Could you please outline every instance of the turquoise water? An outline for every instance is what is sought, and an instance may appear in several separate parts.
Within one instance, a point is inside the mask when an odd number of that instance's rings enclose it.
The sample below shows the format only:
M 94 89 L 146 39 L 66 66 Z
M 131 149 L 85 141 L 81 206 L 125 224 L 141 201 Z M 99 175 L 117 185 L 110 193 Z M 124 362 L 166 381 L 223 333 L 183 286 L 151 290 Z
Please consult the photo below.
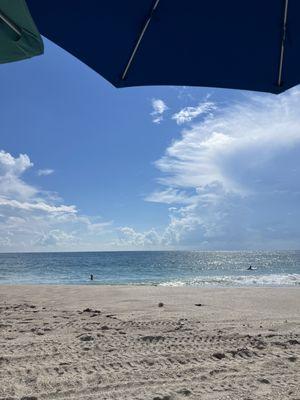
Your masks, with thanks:
M 213 286 L 300 286 L 300 251 L 252 252 L 228 252 L 167 251 L 163 252 L 103 252 L 47 253 L 0 254 L 0 284 L 141 284 L 152 284 L 174 286 L 192 285 Z M 246 270 L 250 264 L 256 269 L 250 271 Z M 89 281 L 90 274 L 94 274 L 94 282 Z

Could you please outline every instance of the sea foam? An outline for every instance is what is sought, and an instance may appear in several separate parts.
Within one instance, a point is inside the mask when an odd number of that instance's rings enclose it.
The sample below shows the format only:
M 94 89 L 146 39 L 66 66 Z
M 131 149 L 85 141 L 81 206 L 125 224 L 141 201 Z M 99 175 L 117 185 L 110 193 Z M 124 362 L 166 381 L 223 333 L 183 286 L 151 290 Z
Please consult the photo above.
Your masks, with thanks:
M 300 286 L 300 274 L 269 274 L 267 275 L 249 275 L 227 276 L 200 276 L 196 278 L 184 280 L 175 280 L 159 284 L 162 286 L 218 286 L 222 287 L 231 286 L 241 287 L 248 286 Z

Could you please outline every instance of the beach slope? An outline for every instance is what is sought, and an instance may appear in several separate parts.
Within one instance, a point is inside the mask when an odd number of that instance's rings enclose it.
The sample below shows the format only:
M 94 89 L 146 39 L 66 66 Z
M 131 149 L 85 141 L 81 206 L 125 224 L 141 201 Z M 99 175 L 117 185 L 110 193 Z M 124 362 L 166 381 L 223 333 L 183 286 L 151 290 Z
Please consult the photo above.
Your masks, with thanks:
M 197 399 L 209 400 L 300 399 L 300 290 L 296 288 L 214 288 L 103 286 L 0 286 L 0 400 L 21 400 L 53 399 L 70 400 L 122 399 L 164 400 Z

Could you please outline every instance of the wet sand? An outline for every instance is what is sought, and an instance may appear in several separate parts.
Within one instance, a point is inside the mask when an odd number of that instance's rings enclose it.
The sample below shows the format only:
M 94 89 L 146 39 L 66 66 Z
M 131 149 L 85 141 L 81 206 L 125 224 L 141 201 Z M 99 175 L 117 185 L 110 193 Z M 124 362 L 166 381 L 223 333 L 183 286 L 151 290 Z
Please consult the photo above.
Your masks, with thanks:
M 300 399 L 300 288 L 218 288 L 87 286 L 0 286 L 0 400 L 13 400 L 60 399 L 69 400 L 124 399 L 163 400 L 198 399 L 211 400 Z

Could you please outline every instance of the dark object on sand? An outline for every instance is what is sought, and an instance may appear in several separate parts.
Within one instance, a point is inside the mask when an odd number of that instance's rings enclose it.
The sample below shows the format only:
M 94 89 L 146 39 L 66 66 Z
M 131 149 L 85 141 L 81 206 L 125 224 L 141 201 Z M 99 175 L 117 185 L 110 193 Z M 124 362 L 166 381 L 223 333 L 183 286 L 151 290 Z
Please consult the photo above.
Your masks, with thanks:
M 268 379 L 264 378 L 260 378 L 257 380 L 261 383 L 268 384 L 270 384 L 270 381 Z
M 60 46 L 88 65 L 117 87 L 152 85 L 177 85 L 234 88 L 279 93 L 300 83 L 300 0 L 229 0 L 225 1 L 215 0 L 206 1 L 194 0 L 185 1 L 179 0 L 114 0 L 106 1 L 88 0 L 84 1 L 40 0 L 27 0 L 27 4 L 40 33 Z M 0 3 L 13 4 L 18 2 L 9 0 Z
M 192 394 L 192 393 L 189 389 L 183 388 L 184 389 L 180 389 L 177 393 L 179 394 L 183 394 L 184 396 L 188 396 Z
M 106 325 L 105 325 L 101 327 L 101 330 L 109 330 L 110 328 Z
M 83 310 L 84 313 L 88 313 L 101 314 L 101 311 L 99 310 L 94 310 L 90 308 L 87 308 Z
M 35 396 L 24 396 L 19 400 L 37 400 L 39 399 Z
M 226 357 L 225 354 L 220 352 L 217 352 L 213 354 L 213 357 L 219 360 L 220 360 Z
M 94 337 L 90 335 L 82 335 L 80 338 L 81 341 L 94 341 Z
M 158 303 L 158 307 L 163 307 L 164 305 L 164 303 L 160 302 Z
M 198 303 L 196 304 L 194 305 L 200 307 L 204 304 Z
M 93 281 L 94 277 L 92 273 L 90 276 L 90 280 Z

